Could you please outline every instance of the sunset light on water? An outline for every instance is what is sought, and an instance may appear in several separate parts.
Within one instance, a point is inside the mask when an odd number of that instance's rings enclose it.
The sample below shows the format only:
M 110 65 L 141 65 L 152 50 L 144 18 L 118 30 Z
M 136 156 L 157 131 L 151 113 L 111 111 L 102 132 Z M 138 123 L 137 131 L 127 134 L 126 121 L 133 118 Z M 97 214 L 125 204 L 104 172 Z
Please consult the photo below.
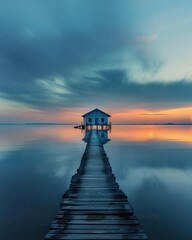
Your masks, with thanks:
M 190 239 L 190 229 L 189 224 L 192 220 L 190 215 L 192 198 L 191 191 L 191 185 L 192 167 L 191 163 L 192 145 L 192 130 L 191 126 L 168 126 L 146 125 L 139 126 L 133 125 L 113 125 L 111 131 L 107 132 L 110 140 L 104 147 L 109 158 L 112 169 L 120 186 L 128 196 L 130 203 L 134 205 L 135 212 L 145 230 L 150 238 L 157 239 L 163 234 L 163 238 L 167 240 L 172 239 L 180 240 L 180 236 L 174 226 L 179 225 L 183 226 L 179 232 L 186 240 Z M 1 138 L 0 143 L 0 165 L 1 163 L 0 191 L 5 193 L 0 202 L 1 219 L 3 219 L 3 229 L 1 232 L 1 237 L 10 236 L 20 236 L 19 238 L 24 240 L 33 236 L 35 228 L 36 235 L 36 239 L 42 239 L 48 229 L 49 225 L 58 209 L 61 196 L 68 187 L 71 176 L 76 172 L 86 145 L 82 140 L 85 136 L 85 131 L 74 129 L 72 125 L 67 126 L 1 126 L 0 129 Z M 24 196 L 26 202 L 30 201 L 30 208 L 26 205 L 21 204 Z M 10 213 L 15 210 L 15 217 L 10 219 Z M 177 218 L 177 214 L 183 214 L 185 219 Z M 13 224 L 12 231 L 8 231 L 10 222 Z M 20 234 L 20 227 L 21 223 L 25 231 Z M 17 209 L 14 209 L 13 200 L 17 205 Z M 167 222 L 166 228 L 164 226 L 165 217 Z M 174 210 L 177 206 L 177 212 L 176 216 Z M 29 217 L 26 222 L 26 212 Z M 43 200 L 46 195 L 47 201 Z M 11 171 L 11 176 L 7 173 Z M 172 232 L 169 228 L 173 228 Z

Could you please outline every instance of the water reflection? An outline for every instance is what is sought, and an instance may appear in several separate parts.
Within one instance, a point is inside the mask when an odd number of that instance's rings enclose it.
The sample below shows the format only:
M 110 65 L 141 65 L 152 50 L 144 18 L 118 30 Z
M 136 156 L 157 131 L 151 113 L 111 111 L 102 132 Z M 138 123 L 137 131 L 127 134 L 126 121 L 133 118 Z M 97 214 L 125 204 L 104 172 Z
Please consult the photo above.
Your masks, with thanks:
M 104 143 L 110 138 L 110 143 L 105 145 L 105 149 L 121 189 L 127 194 L 139 220 L 148 236 L 154 240 L 162 239 L 167 240 L 190 240 L 191 236 L 192 208 L 191 204 L 192 200 L 192 130 L 191 126 L 113 126 L 112 132 L 104 133 Z M 58 209 L 62 194 L 68 188 L 70 179 L 78 167 L 86 145 L 80 139 L 88 137 L 71 126 L 49 127 L 0 126 L 0 190 L 1 194 L 0 203 L 0 222 L 1 226 L 0 239 L 9 240 L 43 239 Z
M 100 141 L 101 141 L 103 145 L 107 143 L 107 142 L 111 140 L 108 138 L 108 130 L 103 130 L 99 129 L 101 130 L 97 130 L 98 136 L 99 134 Z M 82 140 L 87 143 L 90 136 L 92 130 L 85 130 L 84 133 L 84 138 Z
M 15 240 L 38 239 L 43 239 L 44 236 L 54 215 L 58 208 L 61 197 L 63 193 L 68 187 L 70 179 L 78 167 L 80 159 L 84 150 L 84 146 L 81 142 L 82 135 L 74 131 L 72 126 L 68 127 L 14 127 L 1 127 L 0 155 L 1 159 L 0 164 L 0 190 L 1 194 L 0 203 L 0 222 L 1 226 L 0 239 L 7 240 L 13 239 Z M 76 138 L 73 137 L 76 133 Z
M 49 139 L 54 141 L 65 142 L 65 141 L 72 142 L 80 142 L 83 133 L 74 129 L 73 126 L 20 126 L 15 126 L 12 125 L 8 126 L 0 126 L 0 146 L 1 150 L 5 150 L 10 148 L 10 150 L 16 147 L 22 146 L 32 142 L 32 141 L 36 141 L 39 139 Z
M 151 125 L 146 125 L 138 126 L 132 125 L 134 126 L 113 126 L 111 137 L 113 140 L 118 139 L 118 140 L 131 141 L 152 141 L 156 140 L 165 141 L 180 141 L 192 144 L 192 126 L 188 125 L 184 126 L 175 126 Z
M 192 238 L 190 233 L 192 218 L 191 214 L 192 210 L 191 201 L 192 203 L 192 163 L 191 159 L 192 154 L 191 135 L 191 127 L 159 126 L 138 126 L 118 126 L 113 128 L 111 135 L 112 140 L 110 144 L 105 146 L 106 151 L 110 160 L 113 170 L 121 187 L 129 197 L 130 202 L 132 203 L 137 216 L 140 220 L 146 232 L 151 239 L 159 240 L 162 239 L 175 239 L 177 240 L 184 239 L 188 240 Z

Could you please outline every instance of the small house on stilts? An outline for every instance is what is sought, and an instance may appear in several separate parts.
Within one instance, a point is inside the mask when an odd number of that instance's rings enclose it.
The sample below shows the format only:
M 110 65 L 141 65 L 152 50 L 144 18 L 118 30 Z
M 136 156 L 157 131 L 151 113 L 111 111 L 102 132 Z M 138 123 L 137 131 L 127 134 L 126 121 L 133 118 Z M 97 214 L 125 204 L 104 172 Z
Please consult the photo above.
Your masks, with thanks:
M 95 128 L 99 130 L 107 130 L 111 129 L 111 122 L 109 122 L 110 115 L 96 108 L 96 109 L 93 110 L 83 115 L 82 114 L 83 119 L 83 123 L 79 126 L 75 127 L 78 128 L 80 128 L 88 130 L 94 129 Z

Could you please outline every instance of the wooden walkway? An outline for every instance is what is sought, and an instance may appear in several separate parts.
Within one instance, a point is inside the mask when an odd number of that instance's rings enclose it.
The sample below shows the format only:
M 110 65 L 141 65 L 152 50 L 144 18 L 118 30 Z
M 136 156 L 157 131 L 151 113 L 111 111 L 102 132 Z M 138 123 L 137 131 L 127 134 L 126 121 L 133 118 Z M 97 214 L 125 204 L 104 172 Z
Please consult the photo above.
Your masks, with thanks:
M 96 130 L 92 130 L 85 152 L 82 158 L 80 166 L 76 174 L 72 177 L 70 187 L 63 196 L 61 204 L 61 208 L 51 225 L 48 233 L 45 237 L 46 240 L 49 239 L 56 240 L 60 239 L 71 240 L 94 240 L 98 239 L 102 240 L 107 239 L 113 240 L 126 239 L 132 239 L 137 240 L 144 239 L 148 239 L 146 235 L 141 228 L 136 218 L 133 213 L 133 210 L 127 199 L 126 195 L 119 188 L 105 152 Z

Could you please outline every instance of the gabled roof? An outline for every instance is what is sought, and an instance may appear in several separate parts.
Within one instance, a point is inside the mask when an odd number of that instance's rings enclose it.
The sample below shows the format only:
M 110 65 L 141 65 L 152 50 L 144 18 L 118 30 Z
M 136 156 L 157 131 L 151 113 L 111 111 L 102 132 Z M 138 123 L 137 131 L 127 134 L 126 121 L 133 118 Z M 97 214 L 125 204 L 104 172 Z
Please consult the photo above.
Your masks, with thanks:
M 96 112 L 100 112 L 108 116 L 108 117 L 112 117 L 110 115 L 104 112 L 99 109 L 97 109 L 97 108 L 81 116 L 84 117 L 89 114 L 96 111 Z

